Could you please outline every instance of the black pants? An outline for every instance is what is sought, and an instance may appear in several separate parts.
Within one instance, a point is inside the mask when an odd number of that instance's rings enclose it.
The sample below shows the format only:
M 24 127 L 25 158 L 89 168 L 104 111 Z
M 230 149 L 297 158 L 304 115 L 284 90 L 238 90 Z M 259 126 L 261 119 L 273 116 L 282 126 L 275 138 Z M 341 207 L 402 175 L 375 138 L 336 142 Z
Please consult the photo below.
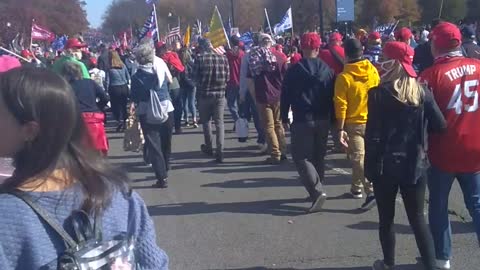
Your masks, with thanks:
M 115 119 L 116 120 L 123 123 L 128 117 L 127 109 L 127 105 L 129 94 L 129 90 L 128 85 L 122 85 L 118 86 L 110 86 L 109 89 L 109 93 L 111 101 L 111 107 L 113 115 Z
M 168 178 L 169 165 L 171 151 L 173 120 L 173 113 L 169 113 L 169 119 L 165 123 L 152 125 L 145 122 L 145 116 L 140 116 L 140 122 L 145 140 L 144 150 L 147 156 L 146 158 L 151 163 L 158 181 L 162 181 Z
M 324 181 L 325 167 L 325 158 L 330 124 L 328 120 L 322 121 L 314 121 L 306 123 L 293 123 L 291 129 L 292 155 L 302 183 L 313 200 L 315 200 L 323 190 L 322 182 Z
M 175 131 L 178 132 L 181 130 L 181 119 L 182 117 L 184 104 L 183 103 L 183 96 L 182 92 L 183 92 L 181 88 L 177 88 L 179 89 L 174 89 L 170 90 L 170 94 L 174 108 L 174 121 Z
M 384 260 L 387 265 L 392 266 L 395 264 L 394 252 L 395 246 L 395 234 L 393 230 L 395 211 L 396 197 L 399 190 L 402 196 L 409 222 L 415 235 L 416 242 L 426 269 L 434 269 L 435 254 L 433 240 L 431 233 L 427 225 L 424 212 L 426 184 L 426 176 L 423 176 L 416 185 L 400 185 L 392 182 L 391 179 L 381 179 L 377 181 L 373 181 L 375 197 L 377 202 L 380 222 L 379 229 L 380 240 L 384 256 Z

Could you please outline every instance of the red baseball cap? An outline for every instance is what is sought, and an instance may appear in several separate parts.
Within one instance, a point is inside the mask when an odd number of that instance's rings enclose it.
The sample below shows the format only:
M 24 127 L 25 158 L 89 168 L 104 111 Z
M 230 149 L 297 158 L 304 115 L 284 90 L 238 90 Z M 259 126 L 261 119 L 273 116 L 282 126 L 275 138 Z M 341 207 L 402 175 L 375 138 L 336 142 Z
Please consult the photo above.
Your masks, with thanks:
M 2 55 L 4 56 L 0 56 L 0 73 L 6 72 L 12 69 L 19 67 L 21 67 L 21 65 L 20 61 L 16 58 L 12 56 L 6 55 Z
M 431 35 L 431 39 L 435 47 L 442 50 L 454 49 L 462 44 L 462 37 L 460 29 L 454 24 L 445 22 L 439 24 L 432 30 Z
M 157 41 L 159 42 L 155 43 L 155 48 L 157 49 L 161 48 L 167 44 L 161 41 Z
M 70 38 L 69 40 L 68 38 L 65 48 L 68 49 L 74 49 L 74 48 L 78 49 L 82 48 L 87 47 L 87 45 L 79 41 L 79 39 L 75 38 Z
M 320 36 L 316 33 L 312 32 L 308 32 L 310 33 L 303 34 L 301 38 L 301 43 L 302 49 L 311 49 L 309 50 L 319 49 L 322 43 L 321 40 Z
M 338 42 L 343 40 L 343 36 L 339 33 L 337 32 L 332 33 L 329 37 L 329 42 Z
M 96 66 L 97 66 L 98 61 L 97 60 L 95 57 L 92 57 L 88 60 L 90 60 L 90 64 Z
M 25 49 L 21 51 L 21 56 L 25 58 L 31 57 L 33 56 L 32 52 L 31 52 L 28 50 Z
M 416 78 L 417 74 L 414 69 L 413 66 L 414 51 L 413 48 L 404 42 L 395 41 L 391 41 L 386 43 L 383 49 L 383 54 L 385 57 L 399 61 L 409 76 Z
M 381 36 L 379 32 L 373 32 L 369 34 L 368 39 L 371 40 L 377 40 L 381 39 Z
M 413 35 L 410 29 L 406 27 L 403 27 L 395 32 L 395 36 L 394 34 L 396 40 L 399 41 L 405 42 L 409 40 Z

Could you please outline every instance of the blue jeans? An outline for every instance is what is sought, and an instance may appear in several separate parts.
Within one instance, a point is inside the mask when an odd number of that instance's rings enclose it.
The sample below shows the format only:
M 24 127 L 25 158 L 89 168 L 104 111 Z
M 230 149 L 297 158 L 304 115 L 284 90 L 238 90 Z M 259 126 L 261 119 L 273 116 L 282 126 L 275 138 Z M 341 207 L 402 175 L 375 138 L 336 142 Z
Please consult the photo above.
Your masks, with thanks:
M 237 102 L 239 95 L 239 86 L 228 86 L 226 90 L 226 93 L 227 105 L 230 112 L 235 123 L 239 118 L 238 107 Z
M 436 168 L 432 167 L 429 171 L 428 180 L 428 184 L 430 193 L 429 216 L 429 221 L 435 246 L 436 258 L 440 260 L 449 260 L 452 255 L 452 248 L 451 239 L 452 235 L 448 211 L 448 200 L 452 185 L 455 178 L 459 181 L 464 197 L 465 204 L 472 218 L 472 220 L 480 243 L 480 172 L 472 173 L 462 173 L 456 174 L 444 172 Z
M 265 132 L 263 127 L 260 121 L 255 102 L 249 92 L 247 92 L 245 100 L 245 102 L 241 104 L 240 110 L 240 114 L 241 116 L 249 121 L 253 118 L 254 124 L 255 127 L 258 134 L 257 143 L 261 144 L 265 144 L 266 143 Z
M 194 122 L 196 122 L 196 101 L 195 97 L 196 93 L 196 88 L 192 88 L 190 89 L 184 89 L 182 98 L 184 107 L 183 108 L 183 115 L 186 122 L 188 122 L 189 117 L 188 116 L 189 112 L 191 115 L 193 123 Z

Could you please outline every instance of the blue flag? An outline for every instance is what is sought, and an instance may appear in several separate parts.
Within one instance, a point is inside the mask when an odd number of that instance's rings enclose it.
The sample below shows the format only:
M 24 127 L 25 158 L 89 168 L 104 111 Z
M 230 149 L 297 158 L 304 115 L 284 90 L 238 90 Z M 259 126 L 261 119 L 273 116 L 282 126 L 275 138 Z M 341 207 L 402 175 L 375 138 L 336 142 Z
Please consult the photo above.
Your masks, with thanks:
M 51 45 L 52 49 L 57 51 L 60 50 L 64 49 L 65 45 L 66 45 L 67 41 L 68 38 L 64 35 L 64 36 L 59 37 L 53 41 Z

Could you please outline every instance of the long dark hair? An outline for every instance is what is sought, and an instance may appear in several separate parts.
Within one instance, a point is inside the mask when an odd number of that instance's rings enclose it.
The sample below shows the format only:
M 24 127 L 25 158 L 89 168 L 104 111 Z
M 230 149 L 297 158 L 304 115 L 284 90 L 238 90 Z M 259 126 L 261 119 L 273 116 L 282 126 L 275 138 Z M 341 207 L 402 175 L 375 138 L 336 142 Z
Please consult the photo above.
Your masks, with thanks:
M 22 67 L 14 69 L 0 75 L 0 94 L 8 110 L 21 125 L 32 121 L 37 123 L 39 127 L 38 135 L 32 142 L 27 144 L 13 157 L 15 169 L 13 175 L 2 184 L 1 189 L 7 191 L 17 189 L 30 182 L 51 176 L 55 169 L 65 170 L 69 178 L 82 186 L 84 193 L 84 201 L 82 209 L 88 212 L 93 210 L 100 211 L 106 208 L 109 204 L 114 191 L 128 192 L 128 179 L 124 173 L 114 168 L 91 147 L 89 147 L 86 133 L 86 129 L 79 110 L 77 101 L 73 91 L 68 83 L 58 75 L 46 69 Z

